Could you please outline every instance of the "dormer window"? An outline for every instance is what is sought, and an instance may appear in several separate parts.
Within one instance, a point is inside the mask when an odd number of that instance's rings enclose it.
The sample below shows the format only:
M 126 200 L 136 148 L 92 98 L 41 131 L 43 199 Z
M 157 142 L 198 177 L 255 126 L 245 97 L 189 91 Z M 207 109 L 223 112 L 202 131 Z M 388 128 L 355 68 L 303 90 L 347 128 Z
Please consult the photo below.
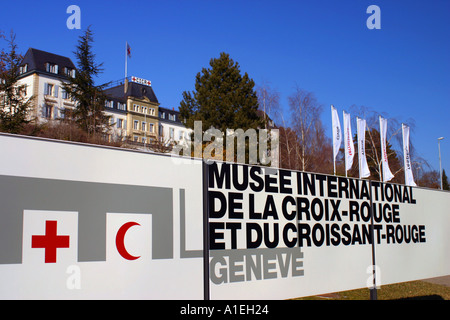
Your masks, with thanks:
M 105 107 L 108 108 L 113 108 L 113 101 L 107 100 L 105 100 Z
M 126 105 L 123 103 L 117 102 L 117 109 L 122 110 L 126 110 Z
M 49 63 L 46 63 L 46 71 L 50 73 L 58 74 L 58 65 Z
M 75 76 L 75 69 L 71 69 L 71 68 L 64 67 L 64 73 L 66 76 L 74 78 Z
M 20 74 L 26 73 L 28 70 L 28 64 L 27 64 L 20 66 L 20 69 L 19 70 Z

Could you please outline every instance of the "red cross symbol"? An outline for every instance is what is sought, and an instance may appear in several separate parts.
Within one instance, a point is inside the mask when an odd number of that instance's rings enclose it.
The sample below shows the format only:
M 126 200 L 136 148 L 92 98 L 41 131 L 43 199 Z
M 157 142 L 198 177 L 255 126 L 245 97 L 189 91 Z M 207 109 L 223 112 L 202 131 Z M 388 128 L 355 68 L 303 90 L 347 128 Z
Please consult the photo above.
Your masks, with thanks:
M 56 258 L 57 248 L 69 248 L 69 235 L 59 236 L 57 234 L 57 221 L 46 221 L 46 228 L 45 235 L 36 235 L 32 236 L 32 248 L 45 248 L 45 263 L 56 263 Z

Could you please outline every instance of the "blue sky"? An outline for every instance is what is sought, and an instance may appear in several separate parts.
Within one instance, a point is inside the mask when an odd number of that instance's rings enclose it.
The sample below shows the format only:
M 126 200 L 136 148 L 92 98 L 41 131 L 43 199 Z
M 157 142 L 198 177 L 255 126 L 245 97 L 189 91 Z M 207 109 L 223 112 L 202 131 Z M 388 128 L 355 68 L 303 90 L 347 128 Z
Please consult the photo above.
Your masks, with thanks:
M 282 108 L 288 108 L 287 99 L 295 86 L 314 92 L 324 109 L 322 119 L 331 137 L 330 104 L 335 105 L 341 113 L 352 105 L 365 106 L 401 121 L 414 120 L 415 127 L 411 137 L 419 155 L 425 158 L 435 170 L 439 170 L 437 137 L 445 136 L 441 146 L 443 167 L 450 173 L 450 21 L 450 0 L 389 1 L 379 0 L 307 0 L 272 1 L 260 0 L 220 0 L 102 1 L 3 1 L 0 13 L 0 29 L 7 33 L 13 28 L 20 51 L 24 53 L 30 47 L 68 56 L 75 62 L 73 51 L 79 37 L 90 24 L 94 33 L 94 49 L 98 63 L 103 61 L 105 71 L 98 79 L 99 84 L 124 77 L 125 41 L 132 47 L 132 57 L 128 61 L 128 75 L 133 75 L 150 80 L 162 107 L 177 109 L 182 98 L 182 91 L 193 89 L 196 74 L 221 52 L 227 52 L 257 84 L 267 83 L 280 92 Z M 66 27 L 67 7 L 73 3 L 81 8 L 81 30 L 70 30 Z M 381 30 L 370 30 L 366 27 L 367 7 L 372 4 L 379 5 L 381 12 Z

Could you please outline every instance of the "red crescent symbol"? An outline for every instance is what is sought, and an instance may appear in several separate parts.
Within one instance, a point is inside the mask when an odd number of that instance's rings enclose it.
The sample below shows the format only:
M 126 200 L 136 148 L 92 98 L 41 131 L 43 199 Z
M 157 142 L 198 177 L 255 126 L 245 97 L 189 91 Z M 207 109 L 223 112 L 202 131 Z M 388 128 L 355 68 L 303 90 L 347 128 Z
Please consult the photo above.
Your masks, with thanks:
M 135 222 L 128 222 L 121 226 L 117 233 L 116 238 L 116 246 L 119 253 L 122 257 L 128 260 L 135 260 L 139 258 L 141 256 L 132 256 L 134 255 L 129 254 L 125 247 L 124 243 L 124 239 L 125 235 L 129 228 L 136 225 L 141 225 Z

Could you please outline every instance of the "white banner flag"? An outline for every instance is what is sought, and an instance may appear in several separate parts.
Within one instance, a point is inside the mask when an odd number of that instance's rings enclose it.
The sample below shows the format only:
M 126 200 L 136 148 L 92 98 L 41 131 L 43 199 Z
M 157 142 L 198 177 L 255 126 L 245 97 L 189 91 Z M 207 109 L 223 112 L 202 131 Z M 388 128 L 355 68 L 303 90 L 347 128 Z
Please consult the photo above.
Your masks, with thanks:
M 402 125 L 403 142 L 404 162 L 405 180 L 405 184 L 409 186 L 416 186 L 416 184 L 414 181 L 409 151 L 409 127 L 403 124 Z
M 354 155 L 354 146 L 352 136 L 351 127 L 351 123 L 350 114 L 349 114 L 344 111 L 343 114 L 344 136 L 344 141 L 345 147 L 344 145 L 345 153 L 345 163 L 346 171 L 348 171 L 352 167 Z
M 387 120 L 381 117 L 381 116 L 379 117 L 380 123 L 380 139 L 381 145 L 382 167 L 382 182 L 389 181 L 394 177 L 389 168 L 388 162 L 388 158 L 386 146 L 386 140 L 387 124 Z
M 367 161 L 366 157 L 365 148 L 365 141 L 366 121 L 363 119 L 357 118 L 357 128 L 358 148 L 359 170 L 359 178 L 365 178 L 370 176 L 370 172 Z
M 333 146 L 333 151 L 334 159 L 336 159 L 336 157 L 339 151 L 339 149 L 341 145 L 342 139 L 342 135 L 340 123 L 337 110 L 335 109 L 333 105 L 331 105 L 332 119 L 332 126 Z

